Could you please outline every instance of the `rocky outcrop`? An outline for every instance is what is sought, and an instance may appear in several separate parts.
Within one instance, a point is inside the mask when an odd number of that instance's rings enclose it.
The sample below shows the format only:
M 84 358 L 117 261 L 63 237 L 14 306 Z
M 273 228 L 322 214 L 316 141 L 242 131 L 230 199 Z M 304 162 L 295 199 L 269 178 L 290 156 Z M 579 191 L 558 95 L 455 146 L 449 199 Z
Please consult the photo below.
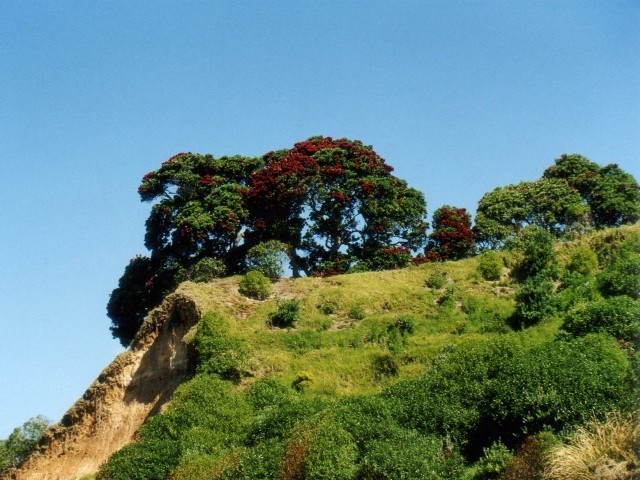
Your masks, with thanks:
M 129 349 L 122 353 L 101 373 L 84 394 L 64 416 L 60 422 L 47 430 L 37 449 L 17 468 L 0 475 L 0 480 L 74 480 L 96 472 L 100 466 L 113 453 L 132 441 L 137 431 L 147 418 L 156 413 L 171 396 L 174 391 L 191 373 L 188 347 L 184 338 L 189 329 L 198 322 L 200 314 L 194 301 L 182 294 L 174 294 L 167 297 L 163 304 L 149 314 Z

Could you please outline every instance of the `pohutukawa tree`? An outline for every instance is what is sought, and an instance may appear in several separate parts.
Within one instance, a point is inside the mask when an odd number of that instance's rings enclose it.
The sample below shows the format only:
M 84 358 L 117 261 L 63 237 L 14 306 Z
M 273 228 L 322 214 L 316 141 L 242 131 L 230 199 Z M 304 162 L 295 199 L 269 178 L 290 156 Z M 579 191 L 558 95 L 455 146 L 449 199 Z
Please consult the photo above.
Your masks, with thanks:
M 413 250 L 424 244 L 426 227 L 426 204 L 422 194 L 391 174 L 393 170 L 373 149 L 359 142 L 345 139 L 334 140 L 328 137 L 316 137 L 296 144 L 292 149 L 268 153 L 265 157 L 266 166 L 252 175 L 246 197 L 249 210 L 254 220 L 252 233 L 258 240 L 277 239 L 289 245 L 293 274 L 317 274 L 327 270 L 343 272 L 355 264 L 364 262 L 368 269 L 381 268 L 376 260 L 381 250 L 397 247 Z
M 397 264 L 397 252 L 401 249 L 405 257 L 424 245 L 426 233 L 426 204 L 422 194 L 391 174 L 393 170 L 372 148 L 352 140 L 315 137 L 295 145 L 292 149 L 267 153 L 262 159 L 237 156 L 216 158 L 210 155 L 181 153 L 164 162 L 159 169 L 145 175 L 139 189 L 142 201 L 154 202 L 146 226 L 145 244 L 151 256 L 134 258 L 111 296 L 107 309 L 113 323 L 112 332 L 124 345 L 129 343 L 149 309 L 158 305 L 162 297 L 188 276 L 190 270 L 203 259 L 221 259 L 228 274 L 243 272 L 247 265 L 247 252 L 266 242 L 278 241 L 285 246 L 294 276 L 344 272 L 357 264 L 359 269 L 378 269 Z M 385 261 L 389 251 L 395 255 L 393 262 Z
M 433 231 L 429 237 L 429 241 L 428 250 L 437 258 L 441 260 L 456 260 L 468 257 L 473 254 L 475 246 L 475 235 L 471 227 L 471 215 L 463 208 L 457 208 L 446 205 L 439 208 L 434 212 L 433 219 Z

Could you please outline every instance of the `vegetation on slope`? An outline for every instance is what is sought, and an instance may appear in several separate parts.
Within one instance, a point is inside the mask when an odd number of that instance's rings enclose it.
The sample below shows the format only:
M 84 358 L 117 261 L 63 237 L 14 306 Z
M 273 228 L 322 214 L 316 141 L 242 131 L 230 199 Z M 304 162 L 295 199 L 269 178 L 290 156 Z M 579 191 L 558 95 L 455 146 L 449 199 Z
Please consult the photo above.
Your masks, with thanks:
M 637 270 L 640 260 L 640 226 L 632 226 L 603 231 L 554 246 L 551 251 L 543 247 L 539 232 L 529 231 L 514 249 L 453 262 L 429 263 L 393 271 L 356 273 L 323 278 L 281 279 L 272 283 L 273 293 L 263 301 L 239 294 L 240 277 L 223 278 L 206 284 L 184 283 L 178 289 L 196 300 L 206 314 L 189 338 L 197 358 L 193 379 L 182 385 L 164 412 L 151 418 L 141 429 L 138 441 L 118 452 L 101 468 L 99 479 L 463 479 L 570 478 L 557 473 L 567 452 L 559 447 L 566 441 L 574 450 L 585 444 L 582 431 L 616 418 L 632 423 L 626 415 L 638 408 L 638 293 L 628 274 Z M 544 312 L 522 323 L 518 311 L 519 293 L 540 274 L 552 285 L 538 306 Z M 620 475 L 612 478 L 634 478 L 640 466 L 626 439 L 620 454 L 607 464 Z M 502 271 L 496 279 L 496 258 Z

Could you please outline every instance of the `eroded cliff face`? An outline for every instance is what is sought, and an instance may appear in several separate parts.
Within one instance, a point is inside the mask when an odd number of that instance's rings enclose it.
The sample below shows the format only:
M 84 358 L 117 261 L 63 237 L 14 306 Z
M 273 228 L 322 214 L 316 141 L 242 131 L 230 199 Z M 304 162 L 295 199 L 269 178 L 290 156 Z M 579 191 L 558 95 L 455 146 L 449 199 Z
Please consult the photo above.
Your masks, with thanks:
M 201 318 L 195 302 L 185 295 L 172 294 L 148 316 L 129 349 L 116 357 L 58 423 L 48 429 L 38 447 L 18 468 L 0 474 L 0 480 L 73 480 L 96 472 L 100 466 L 113 453 L 132 441 L 136 432 L 148 417 L 156 413 L 183 381 L 190 375 L 189 354 L 184 338 L 189 329 Z

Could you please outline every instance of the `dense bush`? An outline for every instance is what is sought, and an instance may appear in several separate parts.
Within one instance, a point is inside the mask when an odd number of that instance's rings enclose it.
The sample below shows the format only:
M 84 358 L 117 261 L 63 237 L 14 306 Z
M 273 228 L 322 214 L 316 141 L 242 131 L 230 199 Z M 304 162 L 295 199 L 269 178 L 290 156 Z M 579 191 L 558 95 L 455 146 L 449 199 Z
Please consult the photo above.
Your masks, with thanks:
M 516 356 L 501 367 L 501 371 L 492 385 L 492 397 L 489 408 L 495 429 L 501 432 L 505 441 L 520 438 L 549 427 L 558 432 L 567 427 L 582 423 L 596 415 L 602 415 L 609 411 L 631 408 L 634 401 L 634 376 L 631 364 L 626 354 L 612 338 L 605 335 L 590 335 L 569 342 L 554 341 L 534 348 L 528 352 Z
M 352 480 L 358 468 L 358 451 L 352 435 L 330 417 L 312 428 L 308 435 L 304 462 L 305 480 L 323 480 L 327 479 L 338 480 Z
M 525 279 L 523 283 L 518 286 L 515 297 L 516 303 L 515 312 L 511 322 L 515 328 L 520 328 L 529 327 L 538 323 L 554 312 L 555 308 L 554 297 L 554 285 L 551 279 L 542 274 Z
M 410 431 L 407 431 L 392 437 L 371 442 L 367 447 L 367 451 L 362 461 L 362 467 L 359 478 L 363 480 L 394 479 L 429 480 L 454 480 L 460 478 L 464 470 L 462 457 L 457 453 L 444 444 L 443 440 L 435 436 L 422 436 Z
M 243 366 L 249 356 L 249 351 L 245 341 L 230 335 L 227 321 L 217 313 L 208 313 L 201 320 L 198 325 L 196 334 L 192 343 L 197 354 L 197 373 L 217 374 L 226 379 L 239 379 L 243 370 Z
M 511 460 L 513 455 L 509 449 L 501 442 L 497 441 L 490 446 L 483 449 L 482 457 L 474 464 L 471 470 L 473 480 L 491 480 L 498 479 L 500 474 L 503 472 Z
M 597 276 L 598 287 L 604 296 L 626 295 L 635 299 L 640 299 L 640 254 L 630 253 L 617 259 Z
M 262 272 L 255 270 L 251 270 L 244 275 L 239 284 L 239 289 L 240 293 L 248 297 L 263 300 L 270 296 L 272 290 L 271 283 L 267 277 Z
M 502 256 L 497 252 L 488 250 L 484 252 L 479 256 L 478 271 L 484 280 L 490 281 L 499 280 L 502 274 L 503 264 Z
M 372 356 L 372 368 L 374 373 L 374 377 L 379 380 L 380 379 L 387 376 L 397 376 L 399 371 L 399 367 L 398 363 L 395 358 L 391 354 L 387 353 L 379 353 Z
M 581 336 L 595 332 L 605 332 L 619 339 L 623 339 L 630 342 L 640 342 L 640 302 L 625 296 L 616 296 L 589 303 L 579 305 L 568 312 L 567 316 L 562 326 L 563 330 L 574 336 Z
M 513 274 L 521 281 L 541 274 L 545 274 L 552 277 L 555 276 L 557 264 L 554 251 L 554 241 L 552 235 L 547 231 L 539 227 L 531 225 L 525 228 L 521 233 L 517 240 L 516 245 L 517 250 L 521 258 L 513 270 Z
M 289 300 L 286 300 L 278 303 L 278 307 L 276 311 L 269 314 L 268 319 L 268 324 L 273 327 L 284 328 L 292 328 L 300 319 L 300 301 L 296 299 Z
M 587 246 L 582 246 L 577 248 L 571 253 L 570 258 L 566 266 L 567 271 L 583 275 L 589 275 L 595 273 L 597 270 L 599 265 L 597 256 L 595 252 Z

